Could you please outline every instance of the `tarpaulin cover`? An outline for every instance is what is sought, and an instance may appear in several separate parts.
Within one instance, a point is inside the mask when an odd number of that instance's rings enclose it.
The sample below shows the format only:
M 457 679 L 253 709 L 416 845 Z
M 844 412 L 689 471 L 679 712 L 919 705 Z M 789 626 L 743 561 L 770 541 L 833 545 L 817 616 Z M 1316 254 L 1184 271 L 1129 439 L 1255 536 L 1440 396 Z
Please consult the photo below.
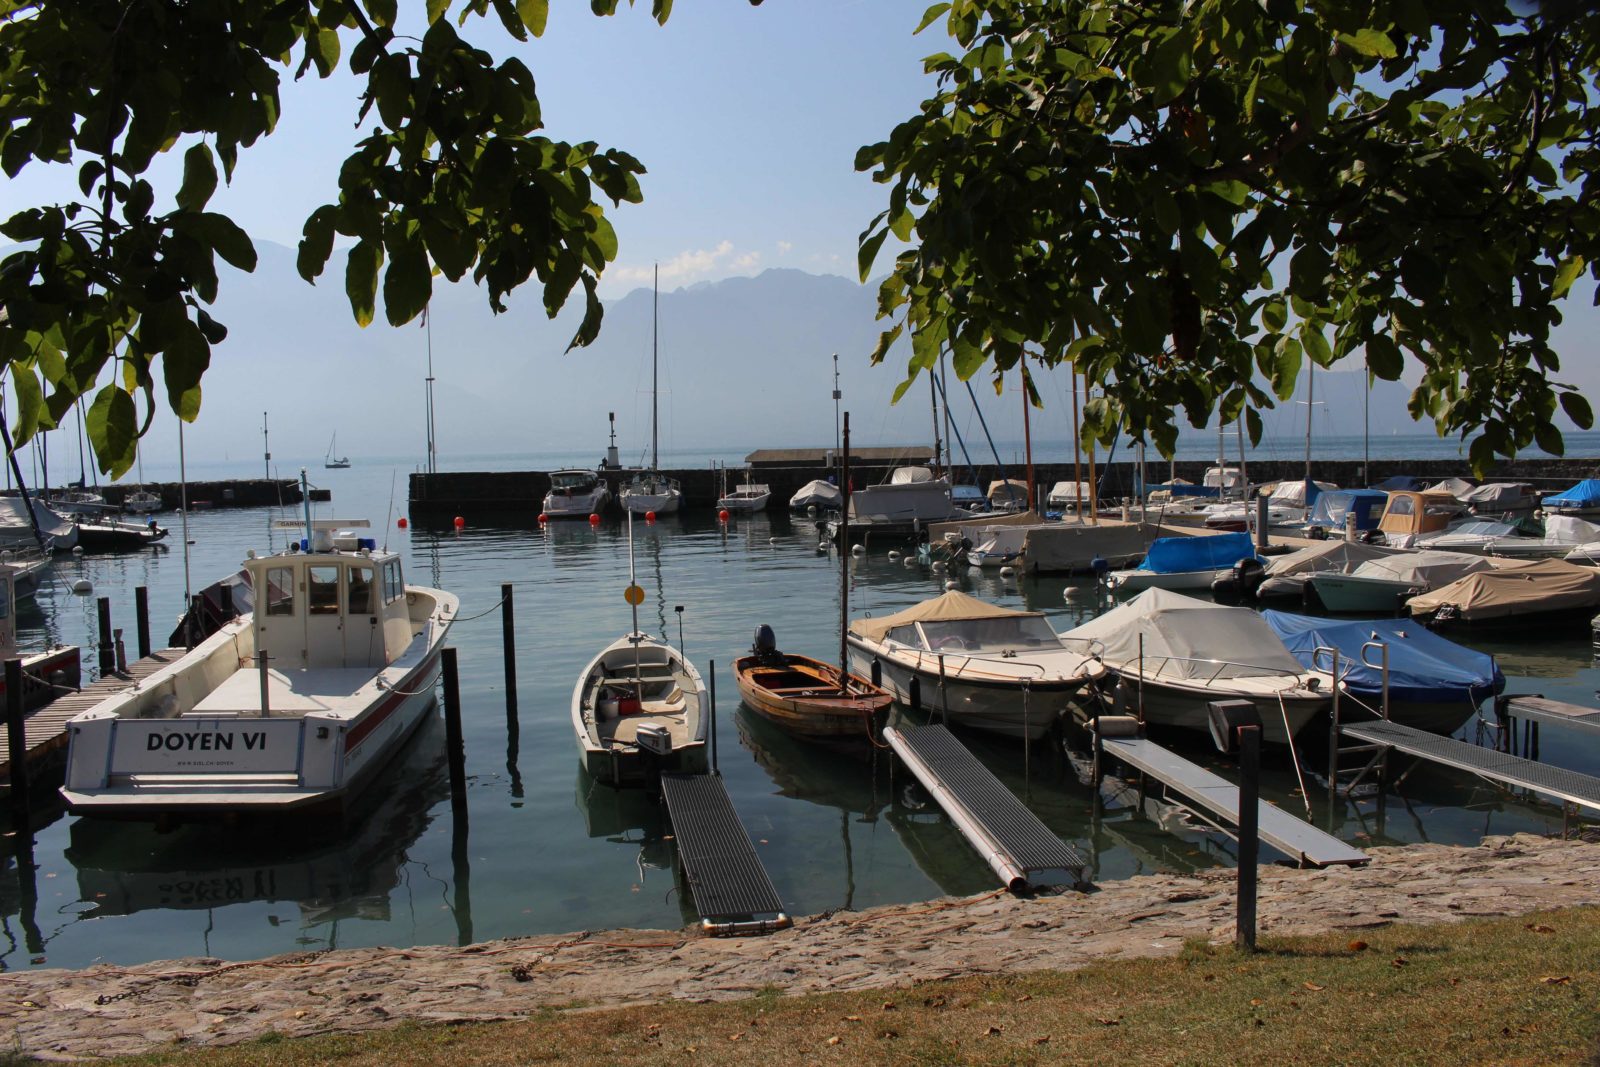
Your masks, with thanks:
M 1340 538 L 1318 542 L 1287 554 L 1270 557 L 1265 565 L 1265 573 L 1270 576 L 1284 576 L 1323 571 L 1349 573 L 1358 566 L 1369 561 L 1400 555 L 1403 550 L 1368 544 L 1360 541 L 1348 542 Z
M 1560 560 L 1518 561 L 1505 559 L 1495 569 L 1474 573 L 1410 600 L 1406 607 L 1415 616 L 1429 615 L 1444 607 L 1453 607 L 1458 618 L 1465 622 L 1484 621 L 1522 615 L 1600 607 L 1600 569 L 1580 566 Z
M 1321 493 L 1334 490 L 1338 488 L 1334 483 L 1301 480 L 1277 482 L 1270 491 L 1269 499 L 1275 504 L 1297 507 L 1306 507 L 1317 499 Z
M 891 615 L 853 620 L 850 626 L 851 631 L 869 640 L 880 641 L 894 627 L 914 622 L 950 620 L 963 620 L 1038 615 L 1042 613 L 1021 611 L 991 604 L 963 592 L 952 590 Z
M 1488 570 L 1492 565 L 1486 557 L 1464 553 L 1440 551 L 1417 551 L 1386 559 L 1374 560 L 1363 564 L 1351 573 L 1355 576 L 1406 582 L 1421 588 L 1436 588 L 1473 573 Z
M 1585 479 L 1562 493 L 1543 498 L 1542 504 L 1546 507 L 1556 507 L 1583 508 L 1600 506 L 1600 479 Z
M 1480 511 L 1498 511 L 1511 510 L 1531 506 L 1532 502 L 1531 486 L 1524 483 L 1489 483 L 1458 495 L 1460 501 L 1474 507 Z
M 1474 705 L 1503 690 L 1506 680 L 1490 655 L 1465 648 L 1408 619 L 1341 621 L 1269 610 L 1262 617 L 1300 663 L 1311 669 L 1316 648 L 1336 648 L 1340 654 L 1340 675 L 1352 693 L 1374 702 L 1382 697 L 1382 671 L 1363 662 L 1363 647 L 1370 641 L 1382 641 L 1388 648 L 1390 699 L 1415 702 L 1450 702 L 1468 698 Z M 1367 658 L 1381 665 L 1381 652 L 1371 649 Z M 1330 670 L 1329 657 L 1324 653 L 1319 669 Z
M 1308 525 L 1319 526 L 1329 529 L 1343 529 L 1349 512 L 1353 509 L 1357 517 L 1357 529 L 1362 531 L 1376 529 L 1388 499 L 1387 493 L 1376 490 L 1351 489 L 1326 491 L 1318 497 L 1306 521 Z
M 1149 588 L 1126 603 L 1062 635 L 1063 639 L 1090 639 L 1102 646 L 1106 664 L 1137 664 L 1142 646 L 1149 673 L 1191 679 L 1300 675 L 1305 671 L 1259 614 L 1251 608 L 1223 606 L 1159 588 Z
M 1228 568 L 1241 559 L 1254 557 L 1255 550 L 1249 533 L 1240 532 L 1205 536 L 1187 536 L 1158 538 L 1150 546 L 1145 559 L 1139 569 L 1156 573 L 1177 573 L 1204 570 L 1219 570 Z
M 1372 487 L 1376 490 L 1389 491 L 1415 491 L 1423 489 L 1427 484 L 1425 479 L 1413 476 L 1401 475 L 1396 475 L 1388 478 Z

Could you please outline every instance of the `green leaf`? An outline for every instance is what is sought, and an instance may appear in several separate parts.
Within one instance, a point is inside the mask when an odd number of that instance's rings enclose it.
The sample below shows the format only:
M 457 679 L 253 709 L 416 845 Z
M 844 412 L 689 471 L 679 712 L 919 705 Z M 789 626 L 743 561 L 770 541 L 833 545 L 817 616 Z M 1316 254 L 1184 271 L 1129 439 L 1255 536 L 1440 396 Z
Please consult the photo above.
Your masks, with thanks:
M 1563 259 L 1556 273 L 1551 295 L 1553 299 L 1561 299 L 1567 295 L 1575 281 L 1582 273 L 1586 264 L 1584 257 L 1580 255 L 1573 255 Z
M 197 230 L 224 260 L 241 271 L 253 272 L 257 263 L 257 255 L 249 235 L 228 217 L 219 213 L 205 212 L 197 216 Z
M 864 236 L 861 240 L 858 251 L 858 262 L 861 283 L 866 282 L 878 252 L 888 235 L 890 231 L 886 228 L 868 236 Z
M 1535 422 L 1533 426 L 1534 439 L 1540 450 L 1552 456 L 1564 456 L 1564 443 L 1561 432 L 1552 424 L 1547 422 Z
M 1583 395 L 1574 391 L 1563 391 L 1559 396 L 1562 410 L 1574 425 L 1581 430 L 1589 430 L 1593 425 L 1594 421 L 1591 406 Z
M 1354 34 L 1342 33 L 1337 34 L 1337 40 L 1365 56 L 1388 59 L 1395 58 L 1398 53 L 1395 45 L 1389 36 L 1381 31 L 1373 28 L 1364 28 Z
M 1167 33 L 1154 47 L 1148 55 L 1144 71 L 1155 104 L 1164 105 L 1181 95 L 1188 86 L 1193 64 L 1192 39 L 1189 32 L 1180 28 Z
M 103 472 L 118 478 L 132 467 L 136 457 L 137 431 L 137 411 L 131 396 L 125 390 L 109 384 L 100 390 L 86 413 L 85 427 Z
M 1390 336 L 1378 333 L 1365 342 L 1367 367 L 1377 378 L 1388 381 L 1399 381 L 1405 364 L 1403 354 Z
M 347 258 L 345 284 L 346 294 L 357 322 L 362 328 L 370 325 L 374 318 L 379 266 L 382 261 L 382 249 L 376 242 L 363 238 L 350 251 Z
M 302 278 L 313 283 L 321 275 L 332 252 L 338 209 L 331 205 L 323 205 L 315 210 L 304 224 L 302 238 L 298 246 L 297 269 Z
M 399 326 L 411 321 L 421 314 L 431 297 L 432 287 L 431 273 L 426 256 L 419 245 L 407 242 L 399 247 L 389 246 L 389 265 L 384 273 L 383 292 L 386 316 L 390 325 Z
M 523 23 L 534 37 L 541 37 L 545 31 L 549 12 L 549 0 L 517 0 L 517 12 Z
M 1275 334 L 1282 332 L 1287 322 L 1287 310 L 1285 302 L 1281 300 L 1270 300 L 1262 308 L 1262 323 L 1268 331 Z
M 913 35 L 918 34 L 951 9 L 951 3 L 944 2 L 931 5 L 924 13 L 919 23 L 913 31 Z
M 1319 366 L 1327 367 L 1333 362 L 1333 355 L 1328 342 L 1320 324 L 1306 323 L 1301 326 L 1300 335 L 1306 354 Z
M 209 145 L 202 141 L 194 145 L 185 153 L 182 182 L 176 197 L 177 206 L 186 211 L 201 211 L 217 188 L 218 176 L 213 155 Z
M 43 396 L 37 376 L 33 367 L 13 364 L 11 368 L 11 385 L 17 408 L 17 422 L 15 428 L 14 445 L 19 447 L 31 439 L 40 428 L 41 414 L 44 408 Z
M 210 363 L 210 348 L 200 328 L 185 319 L 174 332 L 162 355 L 163 375 L 171 408 L 183 420 L 193 422 L 199 413 L 201 400 L 201 380 Z
M 1269 379 L 1273 386 L 1276 397 L 1281 401 L 1286 401 L 1294 395 L 1298 374 L 1302 361 L 1302 347 L 1292 336 L 1284 335 L 1279 338 L 1273 352 L 1273 357 L 1269 369 Z

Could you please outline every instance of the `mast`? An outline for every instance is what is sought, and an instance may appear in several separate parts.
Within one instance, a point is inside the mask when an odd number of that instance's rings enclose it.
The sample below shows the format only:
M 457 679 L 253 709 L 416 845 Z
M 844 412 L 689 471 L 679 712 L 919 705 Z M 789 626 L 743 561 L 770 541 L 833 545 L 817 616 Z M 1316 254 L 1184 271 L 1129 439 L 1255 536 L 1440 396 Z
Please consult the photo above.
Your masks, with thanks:
M 1307 487 L 1307 501 L 1309 507 L 1309 491 L 1311 480 L 1312 415 L 1314 408 L 1314 379 L 1315 363 L 1308 360 L 1308 386 L 1305 461 L 1305 479 Z
M 1078 374 L 1074 363 L 1070 368 L 1072 403 L 1072 428 L 1074 451 L 1074 482 L 1075 518 L 1081 524 L 1083 520 L 1083 490 L 1081 455 L 1081 443 L 1079 425 Z
M 436 458 L 436 425 L 434 405 L 434 387 L 435 379 L 432 362 L 431 327 L 431 314 L 425 306 L 423 319 L 426 332 L 427 363 L 428 371 L 425 381 L 426 405 L 426 427 L 427 469 L 429 474 L 437 473 Z
M 834 366 L 833 377 L 833 388 L 832 395 L 835 405 L 835 443 L 834 462 L 836 466 L 839 462 L 841 440 L 840 435 L 840 403 L 842 395 L 840 388 L 838 354 L 834 353 L 832 357 Z
M 658 404 L 658 325 L 659 303 L 659 267 L 657 263 L 653 269 L 652 356 L 652 458 L 651 469 L 653 473 L 659 471 L 657 412 Z
M 941 348 L 939 367 L 939 392 L 945 398 L 944 417 L 946 461 L 945 470 L 948 477 L 953 468 L 953 440 L 950 419 L 950 406 L 948 400 L 945 351 Z
M 941 472 L 940 461 L 941 451 L 939 411 L 937 384 L 930 368 L 929 375 L 931 407 L 934 433 L 933 462 L 934 475 L 938 476 Z
M 34 507 L 34 502 L 30 498 L 15 451 L 2 406 L 0 408 L 0 438 L 3 442 L 9 462 L 9 469 L 14 475 L 20 497 L 29 515 L 37 544 L 42 554 L 48 556 L 49 552 L 39 527 L 38 517 Z
M 264 411 L 263 416 L 264 465 L 264 476 L 266 480 L 271 481 L 271 460 L 270 443 L 268 435 L 268 413 Z M 143 480 L 141 464 L 140 480 Z
M 1031 434 L 1029 394 L 1029 379 L 1024 356 L 1020 362 L 1025 438 L 1026 470 L 1026 479 L 1029 511 L 1035 507 L 1035 474 L 1031 449 Z
M 849 564 L 850 557 L 849 542 L 849 414 L 844 412 L 840 456 L 841 460 L 843 503 L 841 513 L 838 555 L 840 559 L 841 577 L 841 617 L 839 683 L 841 695 L 848 695 L 848 642 Z

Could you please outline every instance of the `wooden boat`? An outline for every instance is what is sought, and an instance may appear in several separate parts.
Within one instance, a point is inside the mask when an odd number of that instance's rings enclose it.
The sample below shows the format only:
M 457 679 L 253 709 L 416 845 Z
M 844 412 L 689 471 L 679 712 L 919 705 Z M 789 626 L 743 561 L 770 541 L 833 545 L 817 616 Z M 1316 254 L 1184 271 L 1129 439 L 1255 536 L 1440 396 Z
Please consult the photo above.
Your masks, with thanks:
M 787 655 L 778 650 L 773 629 L 765 623 L 757 628 L 750 655 L 735 661 L 736 680 L 745 704 L 757 713 L 795 736 L 814 739 L 870 738 L 875 716 L 887 710 L 894 697 L 888 690 L 848 671 L 847 633 L 849 594 L 849 556 L 840 548 L 840 667 L 800 655 Z M 849 486 L 849 415 L 845 412 L 842 435 L 841 483 Z M 848 508 L 840 516 L 848 536 Z
M 748 708 L 795 736 L 817 739 L 866 738 L 872 732 L 874 716 L 886 710 L 894 698 L 890 692 L 855 674 L 842 674 L 837 666 L 801 655 L 783 653 L 776 649 L 771 626 L 759 626 L 750 654 L 735 661 L 737 687 Z
M 395 754 L 433 708 L 443 642 L 458 611 L 458 598 L 448 591 L 405 585 L 400 555 L 379 550 L 371 539 L 334 533 L 361 522 L 313 522 L 303 549 L 246 558 L 256 610 L 227 623 L 177 661 L 70 720 L 64 799 L 75 814 L 147 820 L 266 813 L 342 811 Z

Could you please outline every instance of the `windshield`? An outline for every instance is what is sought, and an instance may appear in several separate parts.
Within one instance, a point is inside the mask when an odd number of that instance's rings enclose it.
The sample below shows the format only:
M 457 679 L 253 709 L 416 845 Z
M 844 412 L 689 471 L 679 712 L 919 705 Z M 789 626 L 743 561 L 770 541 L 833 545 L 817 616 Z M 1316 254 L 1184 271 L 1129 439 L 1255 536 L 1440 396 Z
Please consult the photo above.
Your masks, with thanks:
M 924 636 L 923 647 L 936 652 L 942 651 L 992 653 L 1064 647 L 1060 638 L 1043 617 L 1029 615 L 969 620 L 925 621 L 919 625 Z
M 594 477 L 586 472 L 559 472 L 551 475 L 552 486 L 557 489 L 583 488 L 589 486 L 594 481 Z

